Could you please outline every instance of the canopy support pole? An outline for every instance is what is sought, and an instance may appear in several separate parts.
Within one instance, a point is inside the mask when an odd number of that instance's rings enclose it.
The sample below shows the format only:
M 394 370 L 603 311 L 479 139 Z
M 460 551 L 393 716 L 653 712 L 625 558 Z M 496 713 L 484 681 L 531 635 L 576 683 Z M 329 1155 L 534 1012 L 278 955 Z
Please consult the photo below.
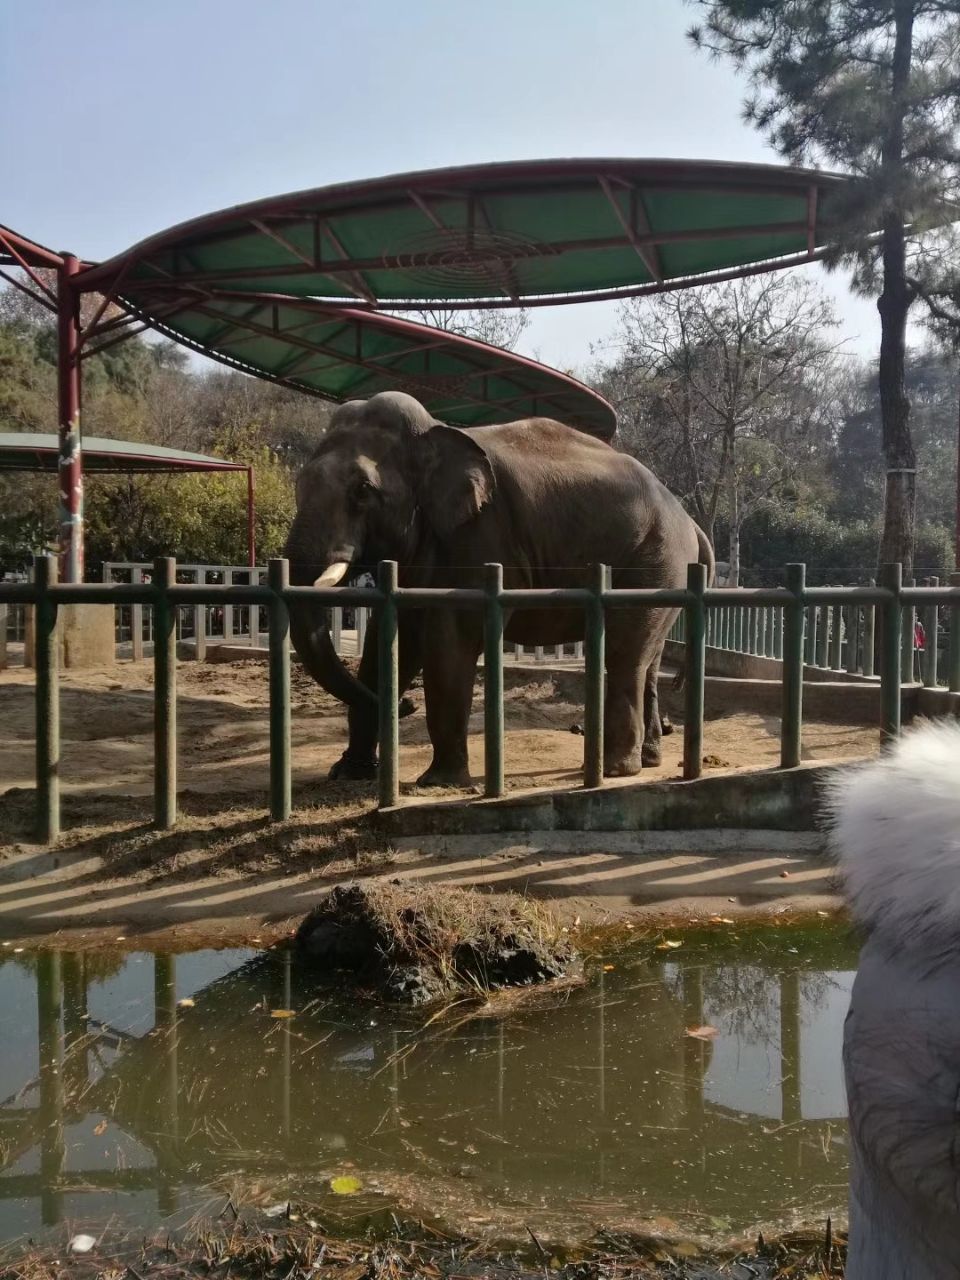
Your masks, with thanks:
M 80 412 L 81 383 L 80 364 L 81 335 L 79 309 L 80 295 L 73 278 L 79 270 L 78 258 L 66 253 L 58 270 L 57 310 L 58 318 L 58 418 L 59 450 L 58 472 L 59 504 L 58 512 L 60 580 L 69 583 L 81 583 L 84 575 L 83 550 L 83 475 Z

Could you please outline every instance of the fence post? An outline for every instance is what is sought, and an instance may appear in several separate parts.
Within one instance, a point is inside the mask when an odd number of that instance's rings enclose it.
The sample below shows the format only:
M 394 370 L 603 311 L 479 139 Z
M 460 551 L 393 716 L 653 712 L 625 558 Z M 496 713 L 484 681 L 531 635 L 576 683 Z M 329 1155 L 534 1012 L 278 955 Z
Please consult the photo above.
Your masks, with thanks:
M 260 625 L 260 604 L 254 603 L 249 606 L 249 642 L 251 649 L 260 647 L 261 630 Z M 260 570 L 253 565 L 249 572 L 249 584 L 256 586 L 260 584 L 261 578 Z
M 809 606 L 806 611 L 806 627 L 804 651 L 804 659 L 805 665 L 812 666 L 816 664 L 817 622 L 817 611 L 815 606 Z
M 59 762 L 60 758 L 59 639 L 57 629 L 57 604 L 49 597 L 48 588 L 57 582 L 57 559 L 51 555 L 35 556 L 33 563 L 34 581 L 38 594 L 35 610 L 34 638 L 37 835 L 41 843 L 52 844 L 58 839 L 60 832 L 60 807 Z
M 131 606 L 131 631 L 132 661 L 141 662 L 144 656 L 143 639 L 143 604 L 136 603 Z M 143 568 L 134 565 L 131 571 L 131 582 L 142 585 L 144 578 Z
M 781 660 L 783 655 L 783 610 L 779 608 L 774 607 L 773 612 L 773 621 L 772 625 L 773 633 L 773 651 L 772 655 L 776 660 Z
M 846 648 L 844 668 L 847 674 L 855 674 L 858 670 L 858 657 L 860 621 L 860 612 L 854 604 L 842 608 L 842 616 L 845 635 Z
M 230 644 L 234 638 L 234 608 L 232 604 L 225 603 L 223 609 L 223 639 L 225 644 Z M 229 569 L 224 569 L 223 574 L 224 586 L 233 586 L 233 572 Z
M 687 780 L 700 778 L 702 770 L 705 671 L 706 612 L 704 602 L 704 593 L 707 583 L 707 569 L 703 563 L 690 563 L 687 570 L 687 591 L 695 597 L 684 607 L 686 644 L 685 661 L 683 777 Z
M 291 729 L 290 636 L 289 611 L 283 594 L 289 586 L 289 565 L 287 559 L 271 558 L 268 563 L 268 584 L 272 593 L 268 609 L 270 740 L 270 811 L 272 820 L 283 821 L 289 817 L 292 809 L 291 758 Z
M 896 741 L 900 734 L 901 720 L 901 646 L 903 627 L 900 593 L 902 584 L 902 567 L 899 563 L 882 565 L 880 585 L 892 594 L 892 598 L 881 605 L 881 642 L 880 665 L 881 693 L 881 743 L 885 744 Z
M 830 647 L 829 666 L 832 671 L 842 670 L 842 610 L 840 605 L 832 605 L 829 610 L 831 627 L 830 634 Z
M 398 714 L 399 692 L 397 605 L 395 593 L 398 585 L 398 567 L 396 561 L 381 561 L 379 567 L 379 587 L 383 597 L 380 607 L 378 639 L 379 643 L 379 673 L 378 686 L 379 708 L 379 740 L 380 752 L 378 778 L 378 803 L 380 808 L 395 807 L 399 802 L 399 718 Z
M 503 566 L 498 563 L 487 563 L 484 567 L 485 600 L 484 605 L 484 731 L 485 753 L 485 796 L 496 799 L 504 794 L 505 786 L 504 770 L 503 645 L 504 627 L 501 595 L 503 588 Z
M 955 604 L 949 608 L 948 673 L 949 690 L 953 693 L 960 693 L 960 607 Z M 954 588 L 960 587 L 960 572 L 953 572 L 950 578 L 950 585 Z
M 875 674 L 875 643 L 876 609 L 874 605 L 868 605 L 864 607 L 863 620 L 863 653 L 861 667 L 862 675 L 872 678 Z M 870 587 L 876 586 L 876 579 L 870 578 Z
M 901 629 L 902 635 L 900 651 L 900 678 L 901 684 L 914 682 L 915 678 L 914 662 L 915 646 L 915 631 L 916 609 L 914 605 L 910 604 L 905 606 L 901 605 Z M 912 587 L 916 585 L 916 578 L 911 578 L 901 585 Z
M 194 624 L 195 660 L 202 663 L 206 658 L 206 640 L 207 606 L 204 602 L 194 606 Z M 205 569 L 197 569 L 197 585 L 206 585 L 207 579 L 207 573 Z
M 604 699 L 605 689 L 605 618 L 602 597 L 608 581 L 608 570 L 606 565 L 596 564 L 591 567 L 591 589 L 593 597 L 586 607 L 585 656 L 584 771 L 584 787 L 591 788 L 602 786 L 603 778 Z
M 923 621 L 925 636 L 925 647 L 922 657 L 922 676 L 924 686 L 934 688 L 938 685 L 938 648 L 939 610 L 935 603 L 924 608 Z M 939 576 L 931 576 L 927 584 L 932 587 L 939 587 Z
M 176 736 L 177 730 L 176 699 L 176 645 L 175 624 L 176 608 L 171 604 L 167 592 L 175 584 L 176 562 L 173 557 L 157 557 L 153 567 L 153 587 L 155 594 L 153 627 L 154 645 L 154 679 L 155 685 L 154 708 L 154 805 L 156 826 L 165 829 L 173 827 L 176 821 L 177 766 Z
M 800 765 L 802 749 L 802 717 L 804 650 L 804 621 L 805 563 L 790 563 L 786 570 L 786 587 L 793 597 L 783 608 L 782 716 L 781 733 L 781 768 L 791 768 Z
M 814 606 L 814 610 L 817 615 L 816 646 L 816 665 L 823 670 L 829 667 L 829 639 L 830 611 L 828 606 Z

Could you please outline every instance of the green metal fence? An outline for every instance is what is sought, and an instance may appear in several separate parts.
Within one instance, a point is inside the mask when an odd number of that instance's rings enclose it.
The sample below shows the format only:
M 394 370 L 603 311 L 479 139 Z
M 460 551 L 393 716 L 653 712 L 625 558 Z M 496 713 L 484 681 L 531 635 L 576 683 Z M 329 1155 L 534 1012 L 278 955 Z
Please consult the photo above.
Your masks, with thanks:
M 953 621 L 948 659 L 949 689 L 960 691 L 960 576 L 950 586 L 904 587 L 899 564 L 885 566 L 878 586 L 806 588 L 803 564 L 787 565 L 785 588 L 707 589 L 705 565 L 690 564 L 686 589 L 611 589 L 609 567 L 596 565 L 588 589 L 503 590 L 501 565 L 487 565 L 484 588 L 398 588 L 396 562 L 381 562 L 377 589 L 290 587 L 286 560 L 271 560 L 266 585 L 178 584 L 174 559 L 158 558 L 149 584 L 57 584 L 54 558 L 38 556 L 32 583 L 0 583 L 0 603 L 30 604 L 36 608 L 36 766 L 37 832 L 41 841 L 54 842 L 60 831 L 59 700 L 57 613 L 60 604 L 145 605 L 154 608 L 155 730 L 155 822 L 166 829 L 176 822 L 177 766 L 176 739 L 176 609 L 205 603 L 266 606 L 269 618 L 270 816 L 281 821 L 291 813 L 290 656 L 288 604 L 298 599 L 329 606 L 371 606 L 378 614 L 380 738 L 379 805 L 390 808 L 399 802 L 398 657 L 397 618 L 399 609 L 450 607 L 482 610 L 485 635 L 485 796 L 504 794 L 503 635 L 505 612 L 517 608 L 582 607 L 585 612 L 584 785 L 595 788 L 603 783 L 603 715 L 606 613 L 613 608 L 676 607 L 683 611 L 686 644 L 683 779 L 699 778 L 702 764 L 706 642 L 711 621 L 749 631 L 749 610 L 772 609 L 781 617 L 770 633 L 779 635 L 782 661 L 781 768 L 797 767 L 801 756 L 805 616 L 807 608 L 875 608 L 879 616 L 881 709 L 879 729 L 884 742 L 900 734 L 903 623 L 914 608 L 950 608 Z
M 804 665 L 813 670 L 872 678 L 876 676 L 880 650 L 877 640 L 877 606 L 822 602 L 805 607 L 803 625 Z M 901 672 L 904 683 L 920 682 L 926 688 L 944 687 L 949 683 L 948 662 L 952 644 L 950 611 L 935 603 L 904 603 L 902 614 Z M 742 606 L 731 592 L 731 603 L 714 607 L 707 616 L 707 648 L 781 661 L 784 641 L 783 609 L 775 606 Z M 672 628 L 668 639 L 682 644 L 685 639 L 685 619 L 681 615 Z M 929 576 L 918 585 L 938 588 L 940 579 Z M 960 585 L 960 574 L 952 574 L 951 585 Z M 923 626 L 922 642 L 917 633 L 917 621 Z M 903 585 L 912 588 L 919 584 L 913 580 Z

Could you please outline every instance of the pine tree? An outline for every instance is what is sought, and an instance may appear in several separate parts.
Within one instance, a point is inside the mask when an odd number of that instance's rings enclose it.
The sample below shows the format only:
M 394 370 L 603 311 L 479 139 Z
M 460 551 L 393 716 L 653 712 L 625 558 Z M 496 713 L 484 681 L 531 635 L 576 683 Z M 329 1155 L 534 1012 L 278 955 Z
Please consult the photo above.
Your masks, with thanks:
M 906 329 L 909 310 L 919 297 L 931 302 L 956 279 L 948 235 L 936 237 L 933 251 L 923 235 L 957 216 L 950 209 L 960 191 L 960 0 L 691 0 L 706 11 L 705 21 L 688 32 L 695 46 L 729 58 L 750 76 L 754 88 L 743 113 L 787 160 L 841 169 L 857 178 L 839 209 L 833 262 L 853 265 L 855 288 L 878 296 L 881 325 L 879 384 L 886 477 L 880 562 L 901 561 L 907 575 L 912 567 L 916 501 L 916 458 L 905 379 Z

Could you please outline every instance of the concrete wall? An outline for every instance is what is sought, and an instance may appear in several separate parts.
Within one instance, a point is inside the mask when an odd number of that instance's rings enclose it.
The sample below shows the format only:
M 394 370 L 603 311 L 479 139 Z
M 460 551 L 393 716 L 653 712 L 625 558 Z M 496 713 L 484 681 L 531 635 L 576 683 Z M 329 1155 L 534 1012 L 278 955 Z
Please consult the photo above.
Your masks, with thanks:
M 706 646 L 705 667 L 707 675 L 753 680 L 780 680 L 782 676 L 782 663 L 776 659 L 758 656 Z M 855 683 L 879 683 L 876 679 L 845 672 L 804 665 L 804 682 Z M 676 668 L 682 667 L 685 657 L 685 645 L 674 641 L 667 641 L 664 651 L 664 664 Z
M 855 682 L 804 682 L 803 711 L 805 719 L 836 723 L 879 725 L 880 709 L 880 691 L 878 681 Z M 752 712 L 779 718 L 783 704 L 780 679 L 742 679 L 709 675 L 705 682 L 705 718 L 713 719 L 739 712 Z M 536 680 L 552 680 L 559 693 L 572 702 L 583 702 L 584 679 L 582 670 L 518 665 L 505 667 L 504 676 L 506 689 Z M 683 713 L 683 693 L 673 688 L 674 675 L 661 674 L 659 685 L 661 706 L 672 718 L 681 721 Z M 906 723 L 918 713 L 919 686 L 906 686 L 902 694 L 902 716 Z
M 93 668 L 115 664 L 116 658 L 114 609 L 96 605 L 70 605 L 59 605 L 58 614 L 59 657 L 61 666 L 66 669 Z M 33 667 L 34 649 L 34 609 L 30 606 L 26 611 L 24 658 L 25 665 Z
M 768 770 L 714 775 L 690 782 L 614 783 L 597 790 L 567 790 L 494 800 L 459 800 L 405 805 L 378 813 L 374 821 L 386 834 L 398 836 L 471 834 L 544 831 L 614 831 L 695 830 L 723 828 L 798 831 L 816 831 L 820 792 L 824 782 L 839 766 L 816 764 L 789 770 Z

